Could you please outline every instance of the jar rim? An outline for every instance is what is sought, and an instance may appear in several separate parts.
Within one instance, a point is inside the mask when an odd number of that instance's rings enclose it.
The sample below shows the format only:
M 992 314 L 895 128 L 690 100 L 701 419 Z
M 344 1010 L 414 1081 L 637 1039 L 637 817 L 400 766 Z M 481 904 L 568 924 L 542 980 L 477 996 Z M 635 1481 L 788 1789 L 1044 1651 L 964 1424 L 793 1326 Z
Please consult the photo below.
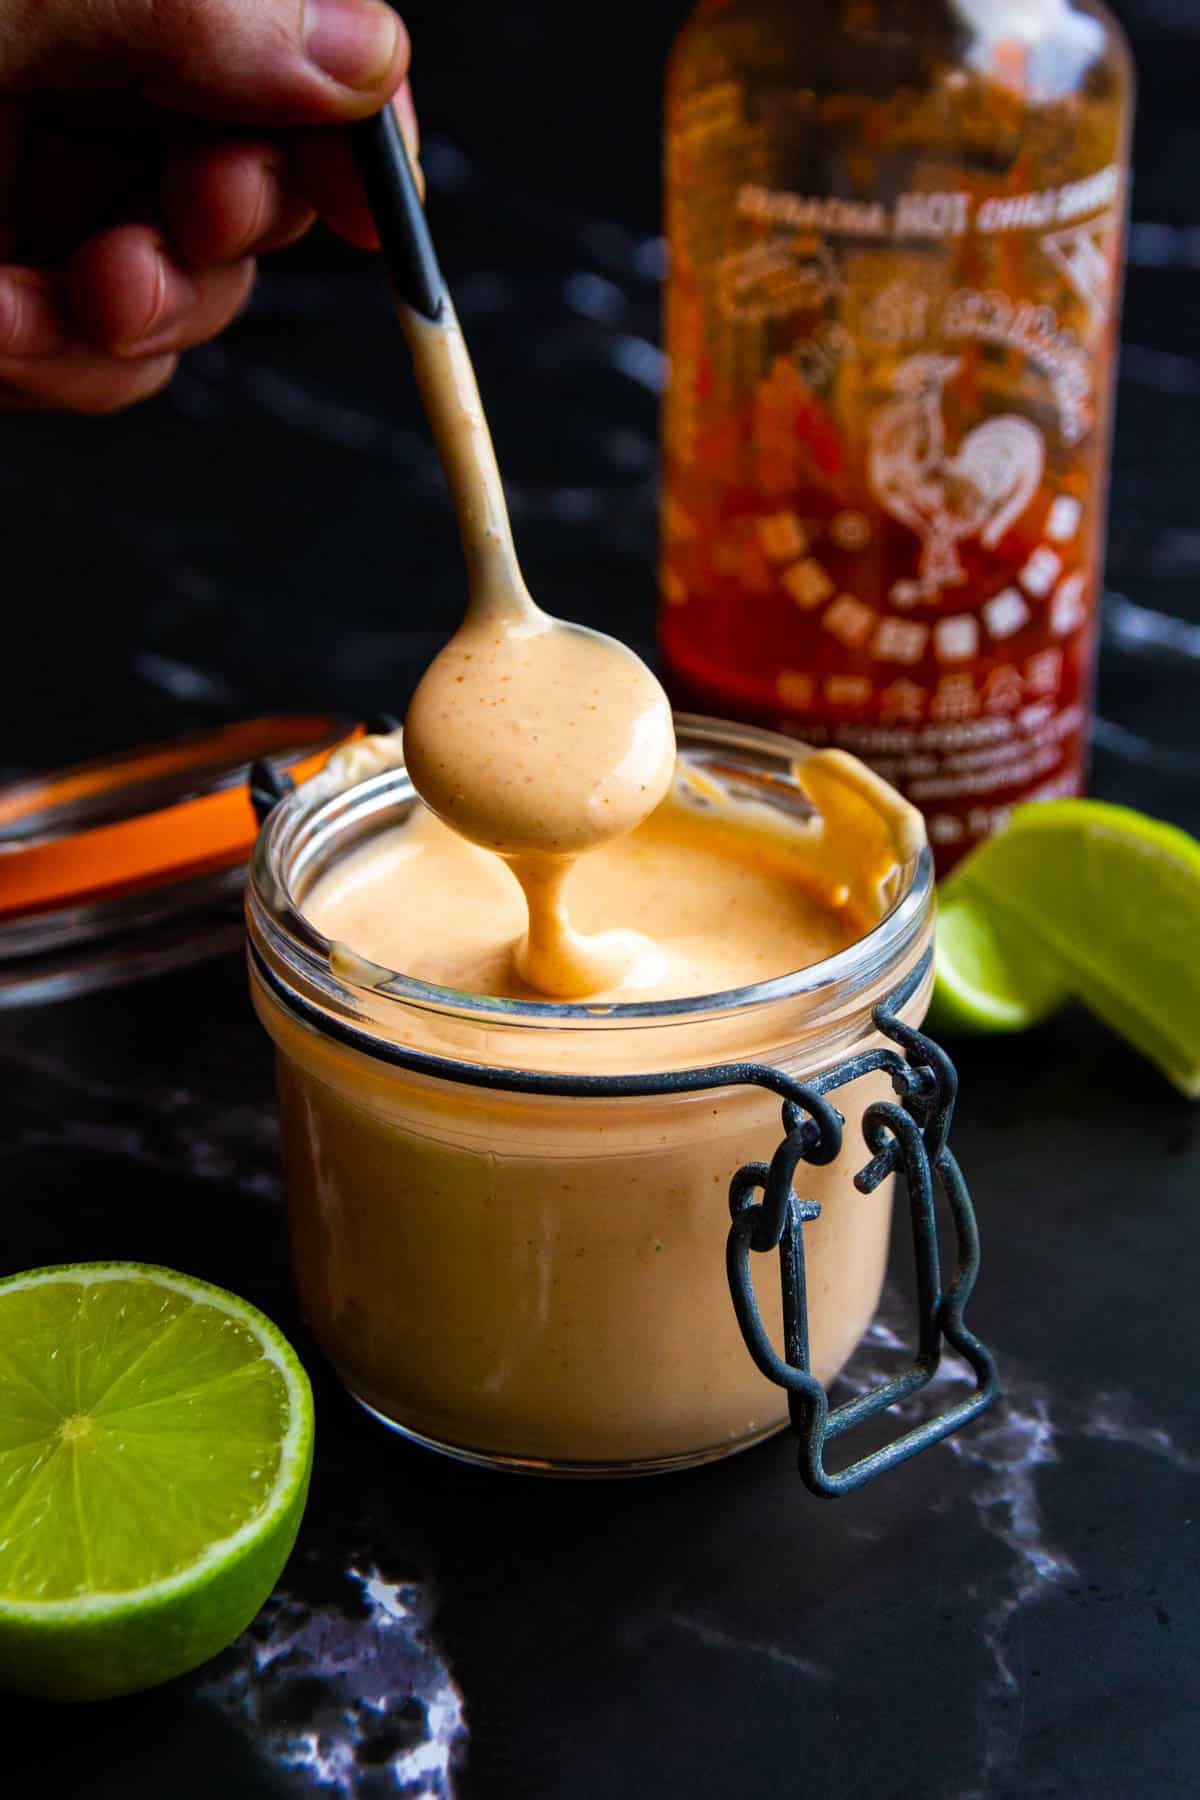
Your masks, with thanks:
M 921 940 L 928 921 L 934 886 L 933 857 L 926 843 L 901 866 L 899 888 L 883 918 L 851 944 L 800 969 L 734 989 L 648 1001 L 598 1003 L 509 999 L 442 987 L 396 971 L 379 971 L 386 979 L 361 984 L 330 968 L 331 942 L 311 924 L 292 895 L 288 859 L 296 854 L 298 833 L 305 825 L 328 836 L 374 819 L 378 830 L 399 801 L 411 801 L 414 792 L 403 766 L 401 732 L 366 742 L 339 768 L 337 754 L 325 770 L 284 797 L 264 820 L 251 857 L 246 910 L 253 944 L 257 932 L 295 974 L 306 974 L 329 1000 L 341 992 L 453 1017 L 467 1025 L 568 1030 L 695 1024 L 706 1017 L 753 1013 L 791 1000 L 813 1002 L 812 1022 L 851 987 L 857 990 L 893 975 Z M 705 747 L 748 753 L 798 770 L 813 752 L 813 747 L 779 733 L 692 714 L 675 715 L 680 749 Z

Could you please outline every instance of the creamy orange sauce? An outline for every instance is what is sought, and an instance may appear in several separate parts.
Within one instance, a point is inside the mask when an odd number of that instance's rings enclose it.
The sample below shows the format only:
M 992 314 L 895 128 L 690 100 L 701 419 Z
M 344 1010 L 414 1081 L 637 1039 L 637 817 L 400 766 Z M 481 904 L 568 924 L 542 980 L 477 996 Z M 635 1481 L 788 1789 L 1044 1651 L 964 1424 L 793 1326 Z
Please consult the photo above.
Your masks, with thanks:
M 739 826 L 712 822 L 669 802 L 634 832 L 595 850 L 575 867 L 565 894 L 580 930 L 601 935 L 619 921 L 630 952 L 621 981 L 591 996 L 598 1003 L 722 992 L 800 969 L 854 940 L 867 926 L 859 905 L 848 899 L 839 908 L 817 889 L 802 857 L 785 844 Z M 503 862 L 459 837 L 422 807 L 410 819 L 348 855 L 321 879 L 305 901 L 305 912 L 320 931 L 370 962 L 430 983 L 476 994 L 528 999 L 542 997 L 521 978 L 515 955 L 527 924 L 522 890 Z
M 671 797 L 634 831 L 554 867 L 562 887 L 555 904 L 570 911 L 591 950 L 611 949 L 617 977 L 587 994 L 597 1004 L 715 994 L 790 973 L 832 954 L 864 934 L 889 906 L 894 873 L 920 842 L 920 820 L 902 802 L 887 808 L 890 790 L 841 752 L 817 752 L 801 768 L 804 790 L 820 810 L 807 817 L 790 816 L 752 798 L 735 801 L 712 775 L 687 762 L 681 763 Z M 379 985 L 392 971 L 466 993 L 528 999 L 544 997 L 525 972 L 529 921 L 521 887 L 508 863 L 459 835 L 420 805 L 403 824 L 382 832 L 327 871 L 304 898 L 306 916 L 334 943 L 337 972 L 370 985 Z

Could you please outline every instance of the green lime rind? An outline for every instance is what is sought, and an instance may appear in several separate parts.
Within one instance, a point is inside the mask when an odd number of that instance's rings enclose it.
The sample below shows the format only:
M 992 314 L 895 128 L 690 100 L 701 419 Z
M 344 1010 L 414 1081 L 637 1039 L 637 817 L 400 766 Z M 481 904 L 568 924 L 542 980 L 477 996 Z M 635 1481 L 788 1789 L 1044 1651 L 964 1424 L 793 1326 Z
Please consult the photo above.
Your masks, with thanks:
M 308 1378 L 286 1339 L 262 1313 L 224 1290 L 160 1267 L 111 1263 L 49 1267 L 0 1279 L 0 1686 L 39 1697 L 85 1701 L 139 1691 L 196 1668 L 236 1638 L 267 1599 L 295 1542 L 313 1466 L 313 1407 Z M 157 1327 L 146 1307 L 158 1306 L 166 1320 Z M 118 1581 L 104 1579 L 105 1565 L 121 1573 Z M 139 1560 L 149 1577 L 136 1579 Z
M 949 923 L 939 934 L 936 1019 L 943 1030 L 965 1020 L 968 1029 L 1011 1030 L 1045 1017 L 1066 997 L 1077 999 L 1144 1055 L 1190 1098 L 1200 1094 L 1200 844 L 1186 832 L 1127 808 L 1099 801 L 1066 799 L 1019 806 L 1006 829 L 967 857 L 943 883 L 940 897 Z M 993 994 L 988 998 L 989 968 L 986 939 L 994 949 Z M 973 937 L 978 954 L 962 953 Z
M 0 1609 L 0 1688 L 24 1695 L 67 1701 L 95 1701 L 143 1691 L 195 1669 L 227 1647 L 250 1624 L 270 1595 L 294 1545 L 304 1509 L 308 1483 L 307 1473 L 302 1487 L 266 1531 L 229 1558 L 218 1573 L 200 1572 L 168 1594 L 147 1593 L 110 1601 L 94 1617 L 63 1602 L 57 1617 L 47 1607 L 41 1617 L 35 1607 Z
M 936 933 L 936 980 L 929 1018 L 933 1029 L 952 1034 L 1007 1033 L 1028 1030 L 1054 1014 L 1069 997 L 1061 969 L 1040 955 L 1024 931 L 1007 927 L 1002 918 L 966 897 L 939 899 Z

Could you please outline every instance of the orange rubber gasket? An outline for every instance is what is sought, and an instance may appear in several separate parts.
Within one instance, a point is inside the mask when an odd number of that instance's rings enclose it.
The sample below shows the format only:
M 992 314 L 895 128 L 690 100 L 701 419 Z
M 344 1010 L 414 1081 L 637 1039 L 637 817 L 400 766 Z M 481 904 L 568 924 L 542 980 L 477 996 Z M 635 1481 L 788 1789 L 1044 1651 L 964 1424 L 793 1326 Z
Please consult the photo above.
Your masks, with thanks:
M 247 787 L 240 782 L 197 794 L 163 807 L 82 830 L 0 846 L 0 919 L 78 905 L 175 882 L 236 865 L 248 856 L 258 829 Z M 317 772 L 339 745 L 363 734 L 360 726 L 347 733 L 344 723 L 328 716 L 280 717 L 251 721 L 100 762 L 80 766 L 0 792 L 0 835 L 5 824 L 131 785 L 197 769 L 199 779 L 223 783 L 240 766 L 299 743 L 320 745 L 290 758 L 279 757 L 279 766 L 299 783 Z

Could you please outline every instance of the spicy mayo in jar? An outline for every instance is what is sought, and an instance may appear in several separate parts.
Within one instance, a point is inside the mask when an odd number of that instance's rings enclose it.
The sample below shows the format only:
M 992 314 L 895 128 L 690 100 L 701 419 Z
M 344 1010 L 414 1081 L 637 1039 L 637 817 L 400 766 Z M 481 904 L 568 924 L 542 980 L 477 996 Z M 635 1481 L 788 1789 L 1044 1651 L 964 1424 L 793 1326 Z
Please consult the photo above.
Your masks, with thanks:
M 742 0 L 702 0 L 672 52 L 667 91 L 666 214 L 669 254 L 660 635 L 669 686 L 683 704 L 751 719 L 862 755 L 924 811 L 941 868 L 997 826 L 1015 801 L 1078 792 L 1084 782 L 1105 504 L 1132 90 L 1129 52 L 1110 14 L 1092 0 Z

